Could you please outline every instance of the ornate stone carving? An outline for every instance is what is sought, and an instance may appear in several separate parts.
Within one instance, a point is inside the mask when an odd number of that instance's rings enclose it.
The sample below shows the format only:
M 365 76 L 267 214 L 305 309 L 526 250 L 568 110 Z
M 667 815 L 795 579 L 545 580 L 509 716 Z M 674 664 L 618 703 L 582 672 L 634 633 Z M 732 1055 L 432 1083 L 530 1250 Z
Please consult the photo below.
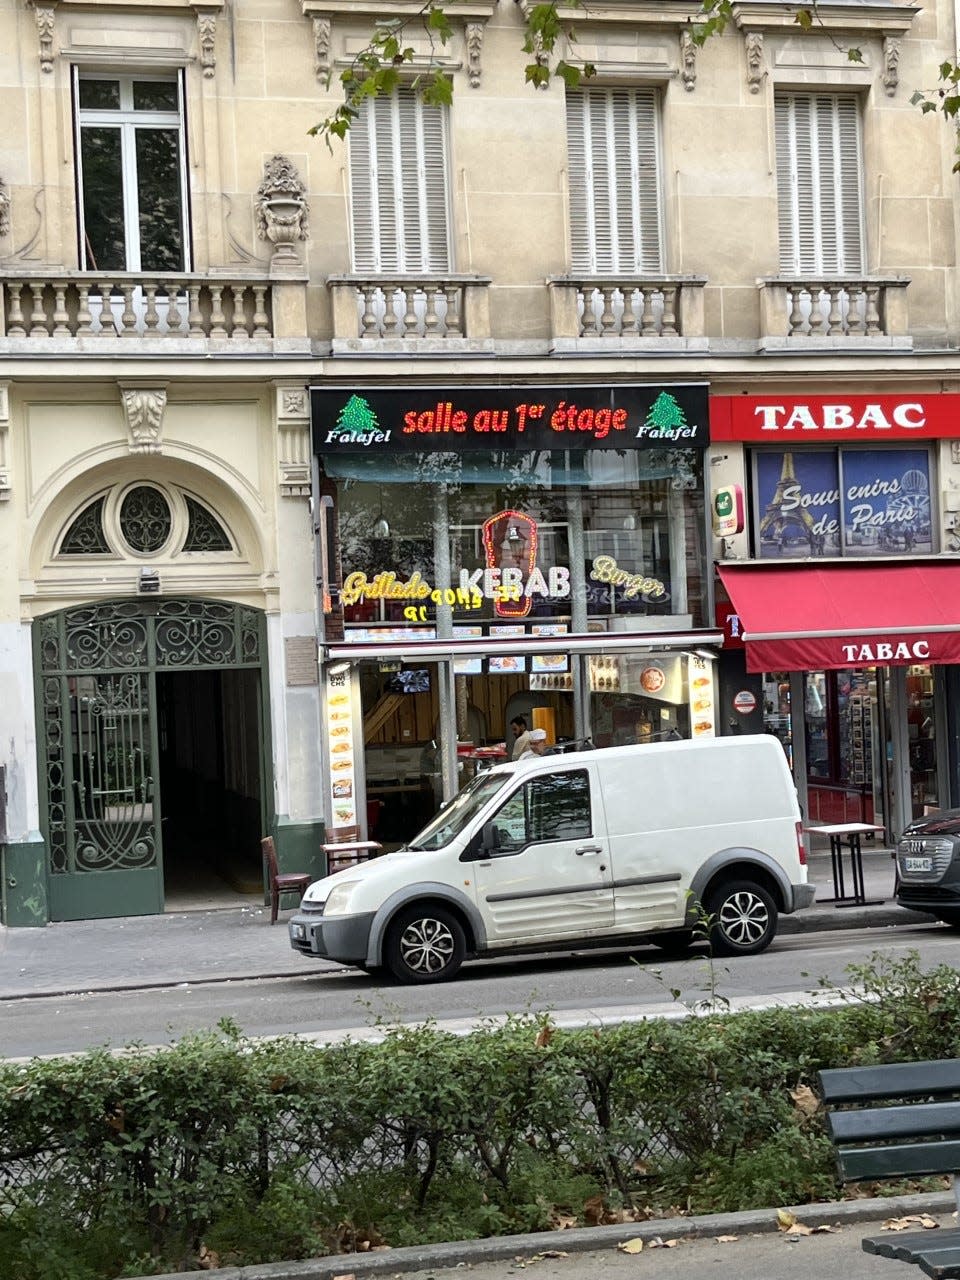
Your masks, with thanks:
M 161 441 L 163 417 L 167 400 L 166 386 L 142 386 L 134 384 L 121 385 L 121 395 L 128 429 L 130 452 L 136 454 L 158 454 L 163 450 Z
M 314 17 L 313 22 L 315 49 L 315 68 L 317 79 L 326 85 L 329 81 L 331 67 L 330 60 L 331 36 L 331 20 L 327 17 Z
M 0 237 L 4 236 L 10 231 L 10 199 L 5 183 L 0 178 Z
M 745 39 L 747 70 L 747 83 L 751 93 L 758 94 L 766 74 L 763 52 L 763 35 L 759 32 L 747 32 Z
M 54 7 L 35 3 L 33 4 L 39 39 L 39 53 L 41 69 L 47 74 L 53 71 Z
M 215 75 L 216 61 L 215 49 L 217 24 L 215 15 L 208 13 L 197 13 L 197 24 L 201 63 L 204 78 L 211 78 Z
M 882 80 L 887 96 L 895 96 L 899 82 L 899 69 L 900 53 L 898 40 L 891 36 L 885 36 L 883 47 L 883 73 Z
M 692 33 L 685 28 L 680 31 L 681 80 L 688 93 L 694 90 L 696 82 L 696 56 L 697 48 L 694 42 Z
M 309 497 L 311 490 L 311 462 L 308 390 L 301 384 L 291 385 L 276 384 L 276 406 L 279 452 L 279 487 L 282 496 L 293 498 Z
M 483 24 L 479 22 L 467 22 L 465 26 L 465 40 L 468 59 L 467 64 L 468 78 L 471 89 L 480 86 L 481 76 L 481 54 L 483 39 Z
M 299 177 L 296 167 L 288 157 L 279 154 L 274 156 L 264 165 L 264 177 L 258 188 L 255 201 L 258 237 L 275 245 L 270 265 L 272 271 L 299 270 L 301 266 L 300 256 L 295 246 L 296 242 L 306 240 L 308 235 L 307 216 L 309 209 L 305 196 L 305 188 Z

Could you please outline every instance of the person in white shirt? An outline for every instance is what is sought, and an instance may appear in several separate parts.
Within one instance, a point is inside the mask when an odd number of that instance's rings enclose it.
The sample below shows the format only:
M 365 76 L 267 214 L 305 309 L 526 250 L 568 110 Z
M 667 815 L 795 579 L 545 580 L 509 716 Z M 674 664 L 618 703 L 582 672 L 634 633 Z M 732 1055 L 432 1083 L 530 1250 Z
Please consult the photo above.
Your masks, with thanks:
M 546 731 L 540 728 L 536 728 L 528 732 L 529 745 L 519 754 L 519 759 L 543 755 L 547 745 L 547 735 Z
M 516 715 L 509 723 L 514 736 L 514 742 L 511 753 L 511 759 L 515 761 L 529 748 L 529 735 L 525 718 L 521 715 Z

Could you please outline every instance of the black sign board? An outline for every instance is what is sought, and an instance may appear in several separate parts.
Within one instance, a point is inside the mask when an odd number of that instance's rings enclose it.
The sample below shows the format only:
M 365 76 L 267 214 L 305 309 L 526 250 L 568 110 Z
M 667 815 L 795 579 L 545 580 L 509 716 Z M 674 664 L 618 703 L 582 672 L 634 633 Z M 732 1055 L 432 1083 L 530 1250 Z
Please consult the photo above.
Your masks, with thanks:
M 550 449 L 655 449 L 705 448 L 708 443 L 708 389 L 705 383 L 654 385 L 578 385 L 505 387 L 311 388 L 314 451 L 319 455 L 338 453 L 423 453 L 513 449 L 527 451 Z

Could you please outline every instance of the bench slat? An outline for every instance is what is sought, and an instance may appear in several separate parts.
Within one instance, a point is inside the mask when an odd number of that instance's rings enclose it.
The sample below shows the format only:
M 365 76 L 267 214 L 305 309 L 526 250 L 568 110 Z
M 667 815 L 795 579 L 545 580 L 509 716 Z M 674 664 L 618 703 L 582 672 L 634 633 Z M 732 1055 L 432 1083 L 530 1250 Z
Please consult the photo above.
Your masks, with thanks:
M 887 1097 L 902 1097 L 944 1094 L 960 1091 L 960 1059 L 921 1062 L 823 1070 L 818 1074 L 823 1099 L 829 1103 L 866 1101 Z
M 918 1258 L 917 1262 L 923 1272 L 934 1280 L 960 1280 L 960 1248 L 947 1252 L 931 1258 Z
M 916 1143 L 857 1148 L 838 1151 L 838 1161 L 844 1181 L 856 1181 L 862 1179 L 952 1173 L 960 1169 L 960 1141 L 949 1140 L 937 1142 Z
M 828 1124 L 832 1137 L 837 1143 L 883 1139 L 907 1138 L 936 1135 L 950 1136 L 955 1134 L 960 1138 L 960 1101 L 860 1109 L 829 1113 Z
M 960 1250 L 960 1231 L 939 1229 L 934 1228 L 919 1232 L 893 1233 L 888 1232 L 884 1236 L 862 1239 L 861 1246 L 865 1252 L 902 1261 L 916 1263 L 920 1256 L 932 1257 L 936 1254 Z

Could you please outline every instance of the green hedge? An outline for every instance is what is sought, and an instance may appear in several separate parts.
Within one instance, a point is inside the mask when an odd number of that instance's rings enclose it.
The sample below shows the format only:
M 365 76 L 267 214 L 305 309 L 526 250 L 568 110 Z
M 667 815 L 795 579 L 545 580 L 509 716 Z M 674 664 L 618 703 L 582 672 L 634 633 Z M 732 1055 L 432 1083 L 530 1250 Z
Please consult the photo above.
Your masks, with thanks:
M 945 966 L 925 973 L 913 956 L 895 964 L 877 958 L 851 976 L 869 997 L 829 1010 L 794 1009 L 736 1015 L 711 1013 L 678 1022 L 652 1021 L 599 1030 L 561 1031 L 534 1017 L 459 1038 L 432 1027 L 392 1030 L 380 1045 L 349 1042 L 321 1049 L 293 1040 L 249 1042 L 229 1025 L 158 1052 L 142 1050 L 0 1066 L 0 1276 L 5 1280 L 93 1280 L 197 1266 L 206 1251 L 234 1265 L 321 1255 L 383 1242 L 394 1246 L 542 1229 L 572 1217 L 583 1223 L 627 1207 L 655 1215 L 793 1204 L 836 1195 L 832 1158 L 821 1117 L 805 1105 L 820 1067 L 960 1055 L 960 975 Z

